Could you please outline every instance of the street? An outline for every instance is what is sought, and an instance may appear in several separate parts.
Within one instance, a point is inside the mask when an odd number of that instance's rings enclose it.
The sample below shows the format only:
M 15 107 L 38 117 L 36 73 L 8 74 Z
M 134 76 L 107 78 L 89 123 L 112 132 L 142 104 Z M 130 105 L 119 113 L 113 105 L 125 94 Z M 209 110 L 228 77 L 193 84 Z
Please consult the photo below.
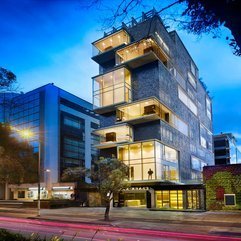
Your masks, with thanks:
M 168 240 L 172 241 L 183 240 L 210 240 L 217 241 L 215 240 L 223 241 L 221 240 L 237 241 L 241 241 L 241 238 L 221 236 L 203 235 L 186 233 L 174 232 L 169 232 L 153 230 L 149 230 L 125 228 L 119 228 L 100 225 L 80 224 L 76 224 L 65 222 L 48 221 L 40 220 L 19 218 L 5 217 L 0 217 L 0 227 L 8 230 L 14 232 L 21 233 L 27 236 L 31 235 L 33 233 L 39 234 L 41 237 L 45 237 L 49 238 L 53 236 L 57 236 L 62 238 L 65 240 L 73 240 L 78 241 L 82 240 L 84 241 L 91 240 L 102 241 L 113 240 L 120 241 L 118 240 L 127 241 L 141 241 Z

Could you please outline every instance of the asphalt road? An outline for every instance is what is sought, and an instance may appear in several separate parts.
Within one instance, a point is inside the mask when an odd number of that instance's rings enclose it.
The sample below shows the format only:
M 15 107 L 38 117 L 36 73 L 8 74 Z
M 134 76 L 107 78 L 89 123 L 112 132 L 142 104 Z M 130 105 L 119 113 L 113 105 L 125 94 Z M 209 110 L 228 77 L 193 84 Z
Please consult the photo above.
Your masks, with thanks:
M 206 240 L 215 241 L 241 241 L 241 238 L 221 236 L 204 235 L 184 233 L 173 232 L 169 232 L 153 230 L 136 229 L 126 228 L 119 228 L 100 225 L 79 224 L 75 224 L 66 222 L 46 221 L 42 220 L 35 220 L 20 218 L 4 217 L 0 217 L 0 227 L 14 232 L 19 232 L 23 234 L 28 236 L 34 233 L 38 234 L 42 237 L 48 237 L 57 236 L 63 238 L 64 240 L 83 241 L 87 241 L 91 240 L 96 241 L 150 241 L 161 240 L 166 241 L 197 240 L 202 241 Z

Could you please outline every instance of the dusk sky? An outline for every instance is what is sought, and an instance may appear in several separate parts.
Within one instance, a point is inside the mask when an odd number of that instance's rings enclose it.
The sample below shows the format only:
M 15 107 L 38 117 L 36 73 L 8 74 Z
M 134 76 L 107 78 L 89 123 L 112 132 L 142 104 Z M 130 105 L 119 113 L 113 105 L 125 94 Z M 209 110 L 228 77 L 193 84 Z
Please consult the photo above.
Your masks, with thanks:
M 88 101 L 92 102 L 92 82 L 91 77 L 98 74 L 98 66 L 91 60 L 92 52 L 91 42 L 103 36 L 103 32 L 99 31 L 101 24 L 98 20 L 106 13 L 97 9 L 84 10 L 79 1 L 51 0 L 47 1 L 33 0 L 1 0 L 0 11 L 0 66 L 8 69 L 12 71 L 16 74 L 21 91 L 26 92 L 45 84 L 51 83 Z M 241 145 L 241 57 L 234 56 L 225 39 L 226 35 L 230 33 L 224 29 L 221 38 L 214 39 L 210 36 L 197 37 L 182 31 L 178 32 L 185 45 L 199 68 L 200 76 L 207 86 L 213 101 L 214 134 L 221 132 L 232 132 L 238 140 L 238 145 Z M 134 16 L 138 16 L 137 12 Z

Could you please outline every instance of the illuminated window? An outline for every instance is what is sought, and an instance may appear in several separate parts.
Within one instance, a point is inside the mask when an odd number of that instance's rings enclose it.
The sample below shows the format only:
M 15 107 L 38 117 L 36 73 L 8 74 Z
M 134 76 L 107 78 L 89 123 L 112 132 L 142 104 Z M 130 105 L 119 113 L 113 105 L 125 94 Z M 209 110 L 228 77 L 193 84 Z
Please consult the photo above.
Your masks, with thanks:
M 112 49 L 116 47 L 124 44 L 128 44 L 130 42 L 130 38 L 126 31 L 125 30 L 121 30 L 117 32 L 93 43 L 93 53 L 94 57 L 96 55 Z
M 121 122 L 121 121 L 135 124 L 138 123 L 142 123 L 153 120 L 160 119 L 164 121 L 181 132 L 185 135 L 188 136 L 188 125 L 178 117 L 169 109 L 162 104 L 156 99 L 155 98 L 151 98 L 142 101 L 138 101 L 134 103 L 126 104 L 123 106 L 118 107 L 116 113 L 116 121 Z
M 147 38 L 149 39 L 144 39 L 128 46 L 117 51 L 116 52 L 116 65 L 121 64 L 128 61 L 133 60 L 139 57 L 152 53 L 154 53 L 156 57 L 152 61 L 157 59 L 157 58 L 166 64 L 167 60 L 168 62 L 168 57 L 167 55 L 162 49 L 152 38 Z
M 111 147 L 116 146 L 117 143 L 121 143 L 130 142 L 133 140 L 133 134 L 132 129 L 129 125 L 125 124 L 124 125 L 120 125 L 106 128 L 96 130 L 93 132 L 94 134 L 99 136 L 100 138 L 100 143 L 95 147 L 99 148 L 107 148 Z
M 100 76 L 93 78 L 93 95 L 94 107 L 97 108 L 108 106 L 123 102 L 127 102 L 131 101 L 131 78 L 130 73 L 127 69 L 123 68 L 121 68 L 116 70 Z
M 168 208 L 179 209 L 183 209 L 183 191 L 181 190 L 166 190 L 164 191 L 155 191 L 156 203 L 156 208 Z
M 168 156 L 166 159 L 163 155 L 163 149 L 164 145 L 159 142 L 155 141 L 146 141 L 146 142 L 123 145 L 118 147 L 118 159 L 123 160 L 125 164 L 129 166 L 129 180 L 133 181 L 138 180 L 155 180 L 159 179 L 168 180 L 172 180 L 176 181 L 179 177 L 178 170 L 178 160 L 173 159 L 178 158 L 177 151 L 171 148 L 167 149 Z M 166 165 L 168 169 L 164 171 Z M 162 173 L 165 172 L 165 174 Z

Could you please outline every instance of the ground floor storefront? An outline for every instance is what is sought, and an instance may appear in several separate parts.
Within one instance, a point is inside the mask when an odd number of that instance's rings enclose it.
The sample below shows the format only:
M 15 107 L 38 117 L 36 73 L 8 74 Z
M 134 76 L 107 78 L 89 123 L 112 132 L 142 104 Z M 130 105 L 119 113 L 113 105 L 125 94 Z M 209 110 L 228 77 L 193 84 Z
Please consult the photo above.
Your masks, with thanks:
M 116 206 L 153 208 L 155 209 L 172 210 L 205 210 L 205 194 L 203 185 L 199 184 L 195 185 L 178 185 L 180 184 L 172 185 L 162 185 L 162 183 L 157 183 L 152 185 L 148 184 L 137 184 L 133 185 L 119 194 L 114 196 L 114 205 Z
M 51 199 L 49 198 L 56 199 L 74 199 L 74 195 L 75 183 L 55 183 L 50 187 L 47 186 L 43 183 L 41 183 L 40 188 L 40 199 Z M 19 185 L 13 184 L 15 185 L 9 185 L 9 190 L 10 190 L 8 199 L 19 200 L 34 200 L 38 199 L 38 184 L 23 184 Z

